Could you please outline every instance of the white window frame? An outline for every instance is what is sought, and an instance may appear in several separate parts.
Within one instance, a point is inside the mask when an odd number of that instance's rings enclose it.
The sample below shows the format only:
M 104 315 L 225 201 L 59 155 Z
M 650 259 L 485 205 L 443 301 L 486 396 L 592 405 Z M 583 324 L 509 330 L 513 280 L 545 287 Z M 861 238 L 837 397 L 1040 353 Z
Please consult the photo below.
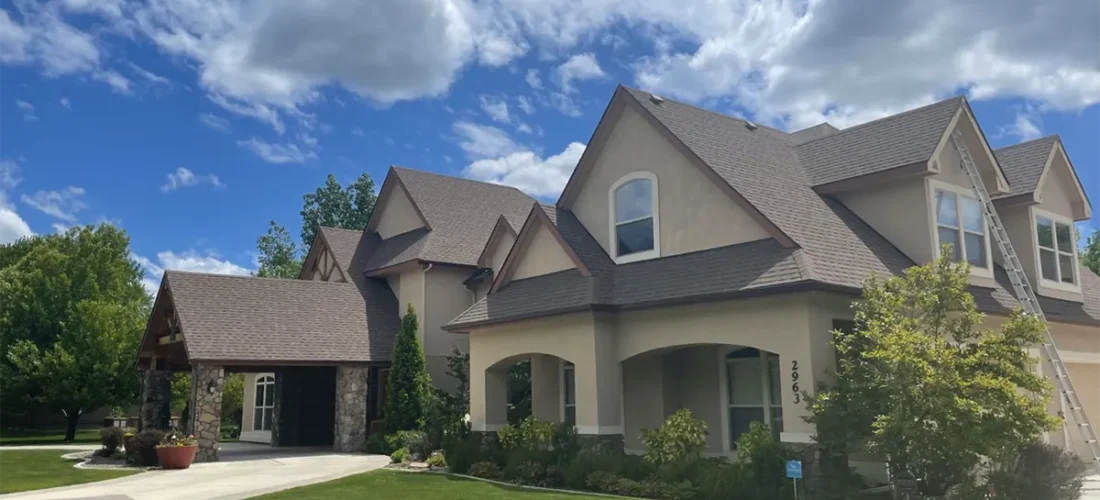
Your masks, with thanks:
M 933 179 L 929 179 L 928 200 L 934 255 L 939 258 L 941 250 L 941 244 L 939 238 L 939 231 L 938 212 L 936 204 L 936 191 L 952 192 L 957 197 L 964 196 L 981 203 L 975 191 L 971 189 L 943 182 Z M 990 242 L 989 226 L 983 211 L 982 216 L 983 238 L 986 260 L 984 268 L 970 263 L 971 275 L 989 278 L 993 278 L 992 264 L 993 258 Z M 959 232 L 960 238 L 959 243 L 962 262 L 968 262 L 966 257 L 965 236 L 968 232 L 963 226 L 963 213 L 961 209 L 961 202 L 956 201 L 957 218 L 959 226 L 955 229 Z
M 660 257 L 659 193 L 658 181 L 655 174 L 645 171 L 629 173 L 611 185 L 608 192 L 609 208 L 609 240 L 608 245 L 609 251 L 615 263 L 622 264 Z M 650 180 L 652 188 L 652 196 L 651 205 L 653 224 L 653 248 L 650 250 L 638 252 L 618 257 L 617 245 L 618 241 L 616 229 L 619 224 L 616 220 L 616 214 L 615 193 L 618 188 L 629 182 L 640 179 Z
M 266 385 L 274 386 L 275 380 L 273 375 L 266 374 L 257 377 L 254 386 L 255 394 L 262 394 L 263 404 L 254 406 L 253 411 L 253 431 L 260 431 L 267 432 L 271 431 L 271 422 L 265 418 L 263 410 L 270 408 L 272 411 L 272 421 L 274 416 L 274 387 L 272 391 L 272 400 L 268 402 L 266 396 Z M 261 424 L 258 429 L 255 425 L 255 418 L 259 415 Z M 255 396 L 252 401 L 255 403 Z
M 574 420 L 573 425 L 576 426 L 576 400 L 577 396 L 576 391 L 576 377 L 575 364 L 569 362 L 561 359 L 560 364 L 559 375 L 560 412 L 560 422 L 565 423 L 566 421 L 567 409 L 571 407 L 574 409 Z M 568 403 L 566 397 L 566 379 L 565 375 L 567 371 L 572 371 L 574 376 L 574 385 L 573 389 L 574 401 L 572 404 Z
M 759 358 L 730 358 L 726 357 L 732 352 L 750 346 L 738 346 L 720 350 L 723 369 L 721 384 L 723 393 L 721 399 L 725 407 L 725 414 L 723 420 L 724 430 L 722 434 L 725 441 L 722 449 L 731 451 L 736 449 L 736 444 L 730 428 L 730 423 L 732 419 L 732 409 L 737 408 L 744 408 L 753 409 L 763 407 L 764 423 L 771 427 L 774 435 L 778 437 L 783 433 L 783 429 L 775 429 L 773 425 L 774 421 L 773 412 L 775 407 L 782 409 L 782 399 L 777 402 L 772 401 L 771 386 L 770 388 L 771 375 L 767 358 L 772 355 L 779 355 L 759 348 Z M 760 405 L 734 404 L 730 398 L 729 373 L 733 364 L 756 364 L 761 371 L 762 399 Z M 780 373 L 783 367 L 780 363 Z
M 1031 230 L 1035 254 L 1036 275 L 1042 287 L 1071 292 L 1080 292 L 1080 282 L 1079 261 L 1076 228 L 1074 222 L 1071 218 L 1059 215 L 1048 211 L 1032 207 Z M 1038 238 L 1038 221 L 1040 217 L 1048 219 L 1055 225 L 1052 229 L 1052 235 L 1054 246 L 1056 273 L 1059 280 L 1049 280 L 1044 277 L 1042 270 L 1041 247 Z M 1058 249 L 1057 232 L 1056 228 L 1057 224 L 1067 225 L 1070 229 L 1071 236 L 1072 262 L 1074 277 L 1074 283 L 1065 283 L 1061 281 L 1061 263 L 1058 256 L 1068 254 Z

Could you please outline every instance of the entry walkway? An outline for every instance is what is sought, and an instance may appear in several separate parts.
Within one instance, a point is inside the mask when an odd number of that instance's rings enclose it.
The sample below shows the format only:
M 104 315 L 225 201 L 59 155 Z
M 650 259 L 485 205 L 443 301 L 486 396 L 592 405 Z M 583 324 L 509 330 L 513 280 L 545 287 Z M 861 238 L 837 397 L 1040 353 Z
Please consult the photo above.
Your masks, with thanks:
M 95 498 L 107 500 L 239 499 L 304 485 L 327 481 L 380 468 L 390 462 L 388 457 L 375 455 L 341 454 L 318 448 L 273 448 L 266 445 L 243 443 L 227 443 L 222 445 L 222 462 L 195 464 L 186 470 L 178 471 L 157 470 L 117 479 L 80 485 L 6 495 L 0 495 L 0 499 L 54 500 L 80 498 Z M 66 453 L 59 447 L 59 455 Z

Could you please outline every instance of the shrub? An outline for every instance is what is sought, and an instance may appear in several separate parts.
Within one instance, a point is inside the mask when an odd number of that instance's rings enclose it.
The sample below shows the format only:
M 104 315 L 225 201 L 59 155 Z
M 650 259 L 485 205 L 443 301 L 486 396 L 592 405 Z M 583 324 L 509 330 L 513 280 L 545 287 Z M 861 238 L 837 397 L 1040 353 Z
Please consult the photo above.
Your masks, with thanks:
M 102 456 L 109 456 L 115 453 L 123 444 L 125 432 L 121 427 L 106 427 L 101 429 L 101 441 L 105 455 Z
M 577 435 L 575 426 L 564 423 L 556 426 L 556 427 L 551 439 L 551 446 L 553 450 L 555 463 L 562 465 L 570 463 L 579 454 L 581 447 L 580 442 Z
M 608 471 L 598 470 L 588 474 L 585 480 L 584 486 L 592 490 L 600 492 L 610 493 L 616 490 L 620 478 L 616 473 Z
M 419 338 L 419 323 L 413 307 L 409 304 L 406 315 L 402 316 L 402 326 L 397 335 L 392 356 L 391 372 L 388 378 L 387 399 L 385 403 L 386 426 L 389 432 L 393 432 L 423 428 L 429 411 L 431 381 L 425 367 L 425 357 Z
M 469 435 L 464 439 L 451 441 L 444 450 L 444 454 L 447 458 L 449 470 L 454 473 L 465 474 L 469 471 L 471 465 L 480 459 L 481 442 L 476 436 Z
M 502 473 L 499 467 L 495 463 L 487 461 L 481 461 L 471 465 L 469 469 L 469 475 L 480 478 L 498 480 L 502 477 Z
M 239 425 L 222 425 L 220 428 L 220 436 L 222 440 L 237 439 L 241 436 L 240 435 L 241 429 Z
M 793 458 L 793 454 L 774 439 L 769 426 L 759 422 L 752 422 L 750 426 L 750 430 L 738 439 L 738 455 L 739 463 L 747 468 L 746 475 L 751 487 L 755 489 L 759 495 L 767 495 L 774 498 L 779 496 L 790 484 L 785 475 L 785 464 L 786 460 Z
M 517 484 L 535 486 L 542 486 L 542 482 L 546 476 L 546 465 L 540 462 L 532 460 L 524 460 L 520 461 L 510 462 L 503 472 L 503 477 L 510 482 Z
M 700 466 L 696 473 L 696 478 L 694 482 L 698 487 L 698 500 L 724 500 L 732 498 L 752 498 L 753 492 L 747 491 L 750 481 L 747 476 L 748 467 L 743 464 L 734 464 L 720 460 L 705 460 L 700 462 Z
M 156 446 L 162 442 L 165 436 L 165 432 L 158 430 L 144 430 L 133 436 L 126 445 L 126 450 L 127 462 L 135 465 L 146 466 L 156 466 L 159 462 L 156 452 Z
M 420 431 L 399 431 L 396 435 L 396 439 L 399 446 L 407 449 L 413 460 L 423 460 L 430 456 L 433 450 L 432 444 L 426 432 Z
M 992 498 L 1000 500 L 1018 500 L 1042 498 L 1052 500 L 1069 500 L 1079 498 L 1086 465 L 1075 455 L 1053 445 L 1036 442 L 1025 446 L 1015 453 L 1008 454 L 1000 459 L 989 474 L 988 485 Z
M 508 425 L 498 430 L 497 435 L 502 447 L 506 450 L 550 450 L 554 437 L 557 432 L 555 424 L 551 422 L 539 420 L 533 417 L 527 417 L 517 425 Z
M 565 484 L 569 487 L 575 489 L 584 489 L 587 485 L 587 481 L 590 475 L 596 472 L 604 472 L 627 478 L 638 480 L 653 476 L 656 472 L 656 468 L 638 456 L 617 452 L 588 449 L 580 451 L 574 458 L 565 465 L 563 471 Z
M 410 461 L 410 451 L 406 448 L 399 448 L 391 454 L 391 461 L 394 463 L 405 463 Z
M 433 454 L 427 458 L 426 463 L 429 467 L 437 467 L 441 468 L 443 467 L 447 467 L 447 462 L 443 453 L 438 452 Z
M 662 464 L 672 462 L 693 461 L 699 458 L 706 444 L 707 426 L 703 421 L 694 418 L 689 409 L 680 409 L 671 415 L 659 428 L 654 430 L 646 429 L 642 431 L 642 440 L 646 447 L 645 458 L 653 464 Z
M 374 454 L 387 455 L 392 452 L 392 450 L 388 450 L 385 442 L 384 435 L 380 433 L 373 433 L 369 435 L 366 444 L 366 452 L 370 454 Z

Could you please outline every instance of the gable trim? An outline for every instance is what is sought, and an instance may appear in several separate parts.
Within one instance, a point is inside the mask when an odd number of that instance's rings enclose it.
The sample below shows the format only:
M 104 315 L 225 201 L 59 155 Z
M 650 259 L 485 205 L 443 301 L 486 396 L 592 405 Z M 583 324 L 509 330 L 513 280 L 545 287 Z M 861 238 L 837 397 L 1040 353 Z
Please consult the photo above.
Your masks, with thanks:
M 327 255 L 332 267 L 336 272 L 341 282 L 348 282 L 347 277 L 341 264 L 336 258 L 335 254 L 331 251 L 331 246 L 325 237 L 323 232 L 319 227 L 315 233 L 314 241 L 310 244 L 310 249 L 307 253 L 297 279 L 303 279 L 307 272 L 316 269 L 322 273 L 322 281 L 331 281 L 332 273 L 327 273 L 319 267 L 318 261 L 324 262 L 324 256 Z
M 489 293 L 493 293 L 509 282 L 519 261 L 526 253 L 536 231 L 543 226 L 549 231 L 572 262 L 581 275 L 587 277 L 591 276 L 591 272 L 572 248 L 566 242 L 556 227 L 539 204 L 535 203 L 506 258 L 499 275 L 495 276 Z
M 955 115 L 949 123 L 927 162 L 929 170 L 936 172 L 940 170 L 932 166 L 935 160 L 949 143 L 951 134 L 960 120 L 965 118 L 974 129 L 982 147 L 983 152 L 993 166 L 996 179 L 996 186 L 985 186 L 992 197 L 1009 193 L 1009 185 L 998 162 L 992 152 L 984 133 L 972 112 L 967 100 L 963 98 L 962 103 Z M 970 151 L 972 158 L 974 153 Z
M 1047 174 L 1051 169 L 1055 156 L 1060 154 L 1064 160 L 1069 170 L 1080 201 L 1076 202 L 1071 202 L 1071 208 L 1076 209 L 1080 207 L 1080 214 L 1075 213 L 1073 219 L 1077 221 L 1083 220 L 1091 218 L 1091 204 L 1068 155 L 1062 146 L 1060 138 L 1056 138 L 1054 145 L 1051 149 L 1032 195 L 1035 202 L 1042 203 L 1041 194 L 1044 183 L 1047 179 Z
M 494 247 L 501 237 L 506 234 L 510 234 L 513 238 L 517 238 L 517 234 L 503 215 L 500 215 L 489 237 L 477 259 L 478 267 L 484 268 L 492 266 L 486 265 L 487 252 Z
M 579 195 L 581 188 L 596 160 L 600 156 L 610 134 L 626 106 L 638 112 L 664 138 L 709 180 L 728 196 L 758 224 L 784 247 L 788 248 L 797 246 L 795 242 L 765 216 L 696 154 L 681 140 L 619 84 L 587 147 L 580 159 L 558 201 L 557 205 L 568 210 Z
M 431 227 L 416 201 L 411 195 L 404 183 L 397 172 L 395 167 L 391 165 L 375 203 L 375 209 L 372 213 L 366 229 L 374 232 L 384 212 L 383 208 L 386 206 L 386 202 L 394 189 L 401 189 L 410 202 L 425 228 L 431 231 Z

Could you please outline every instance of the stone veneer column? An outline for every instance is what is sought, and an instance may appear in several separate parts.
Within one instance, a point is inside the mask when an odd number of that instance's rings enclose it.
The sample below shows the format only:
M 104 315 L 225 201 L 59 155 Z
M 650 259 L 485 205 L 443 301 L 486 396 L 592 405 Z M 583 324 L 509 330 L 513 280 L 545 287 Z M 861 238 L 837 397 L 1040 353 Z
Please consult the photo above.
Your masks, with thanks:
M 334 442 L 334 451 L 341 452 L 364 452 L 366 447 L 368 420 L 368 379 L 369 367 L 365 365 L 342 365 L 337 367 L 335 379 L 336 388 L 335 395 Z
M 142 401 L 140 412 L 140 429 L 151 429 L 168 430 L 170 423 L 170 413 L 171 389 L 170 385 L 171 373 L 165 370 L 147 369 L 144 374 Z
M 218 452 L 220 444 L 220 427 L 223 389 L 225 380 L 224 371 L 221 366 L 197 363 L 193 365 L 192 380 L 191 431 L 198 443 L 198 449 L 195 462 L 212 462 L 218 460 Z

